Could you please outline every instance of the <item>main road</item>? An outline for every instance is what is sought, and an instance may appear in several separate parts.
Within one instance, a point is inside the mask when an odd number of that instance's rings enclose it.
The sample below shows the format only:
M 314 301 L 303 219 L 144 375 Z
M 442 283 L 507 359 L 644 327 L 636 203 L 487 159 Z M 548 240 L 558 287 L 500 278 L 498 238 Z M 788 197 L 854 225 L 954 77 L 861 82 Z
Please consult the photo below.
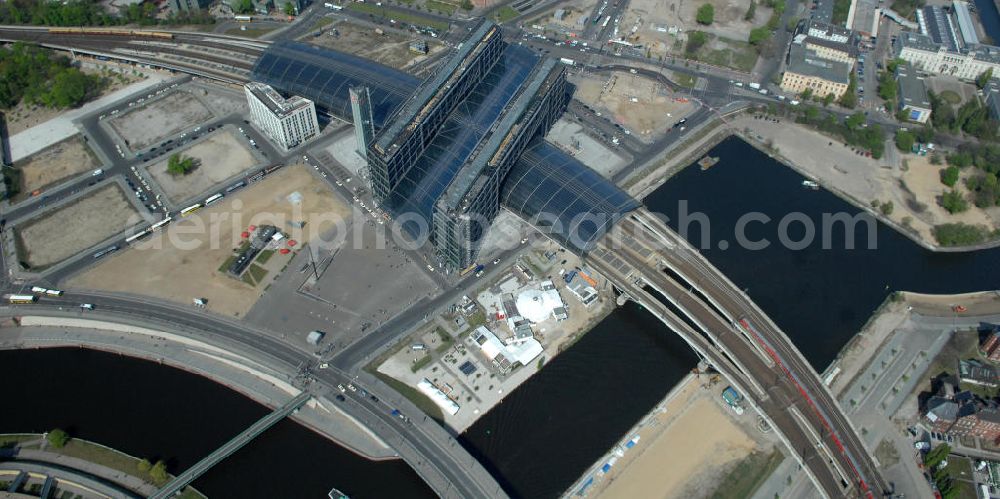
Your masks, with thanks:
M 72 291 L 57 299 L 42 298 L 37 304 L 8 307 L 2 310 L 4 315 L 79 316 L 67 310 L 78 310 L 82 302 L 94 304 L 95 312 L 87 314 L 87 318 L 140 326 L 181 334 L 244 356 L 287 375 L 291 381 L 298 372 L 308 373 L 314 382 L 310 389 L 315 393 L 338 393 L 337 384 L 358 383 L 354 374 L 335 369 L 316 369 L 317 359 L 311 353 L 280 340 L 273 333 L 257 330 L 248 325 L 196 309 L 148 298 L 98 292 Z M 414 417 L 420 412 L 417 408 L 382 384 L 372 380 L 363 386 L 367 391 L 382 400 L 398 400 L 397 409 L 414 416 L 407 422 L 395 416 L 383 406 L 364 397 L 350 397 L 339 407 L 359 421 L 371 422 L 370 428 L 384 440 L 442 497 L 506 497 L 498 482 L 443 428 L 431 419 Z

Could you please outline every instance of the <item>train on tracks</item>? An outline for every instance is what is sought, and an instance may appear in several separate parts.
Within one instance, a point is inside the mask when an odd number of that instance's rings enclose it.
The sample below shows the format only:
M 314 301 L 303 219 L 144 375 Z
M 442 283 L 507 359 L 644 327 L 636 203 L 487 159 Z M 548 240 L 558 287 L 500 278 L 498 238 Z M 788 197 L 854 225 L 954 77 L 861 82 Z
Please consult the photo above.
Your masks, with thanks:
M 128 29 L 102 28 L 76 27 L 54 27 L 48 29 L 48 34 L 75 35 L 121 36 L 134 37 L 141 37 L 163 39 L 174 39 L 173 33 L 163 32 Z

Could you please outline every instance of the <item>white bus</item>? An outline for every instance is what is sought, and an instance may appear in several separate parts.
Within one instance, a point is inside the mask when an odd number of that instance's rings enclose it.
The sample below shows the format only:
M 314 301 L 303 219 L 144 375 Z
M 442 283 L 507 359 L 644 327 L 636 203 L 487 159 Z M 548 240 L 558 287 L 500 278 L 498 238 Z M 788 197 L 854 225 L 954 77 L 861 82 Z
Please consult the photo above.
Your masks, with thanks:
M 65 293 L 61 290 L 53 289 L 47 289 L 45 292 L 46 295 L 51 296 L 58 297 L 63 295 Z
M 171 222 L 172 218 L 168 216 L 162 220 L 152 225 L 149 230 L 152 231 L 157 231 L 164 226 Z
M 242 15 L 237 15 L 233 17 L 235 18 L 234 19 L 239 22 L 252 22 L 252 16 Z
M 180 216 L 184 217 L 189 215 L 199 210 L 203 206 L 199 202 L 193 205 L 183 209 L 179 212 Z
M 212 196 L 211 196 L 205 200 L 204 205 L 207 206 L 223 198 L 223 194 L 219 193 L 216 194 Z
M 44 294 L 49 290 L 46 288 L 37 286 L 33 286 L 30 290 L 34 293 Z
M 140 232 L 126 238 L 125 241 L 127 243 L 131 243 L 151 233 L 152 231 L 152 226 Z
M 37 297 L 33 295 L 26 295 L 12 294 L 8 296 L 9 303 L 14 304 L 28 304 L 33 303 L 37 301 Z

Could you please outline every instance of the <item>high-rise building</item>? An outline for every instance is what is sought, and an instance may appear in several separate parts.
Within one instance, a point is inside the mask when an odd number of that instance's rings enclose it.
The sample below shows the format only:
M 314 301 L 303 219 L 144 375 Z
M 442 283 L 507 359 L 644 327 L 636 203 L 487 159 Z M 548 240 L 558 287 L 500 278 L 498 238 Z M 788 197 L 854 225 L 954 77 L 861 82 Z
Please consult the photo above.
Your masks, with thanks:
M 319 134 L 319 128 L 314 104 L 311 100 L 296 96 L 286 99 L 268 85 L 252 81 L 244 86 L 250 110 L 251 118 L 255 125 L 284 149 L 289 150 Z
M 375 133 L 370 94 L 368 87 L 364 86 L 354 86 L 349 89 L 352 113 L 356 139 L 357 152 L 363 159 L 367 160 L 367 149 L 374 139 Z
M 450 57 L 431 78 L 423 83 L 395 114 L 370 147 L 368 156 L 371 187 L 374 198 L 380 204 L 384 202 L 434 138 L 447 117 L 500 58 L 503 49 L 502 34 L 498 26 L 491 22 L 481 22 L 470 37 L 455 50 Z

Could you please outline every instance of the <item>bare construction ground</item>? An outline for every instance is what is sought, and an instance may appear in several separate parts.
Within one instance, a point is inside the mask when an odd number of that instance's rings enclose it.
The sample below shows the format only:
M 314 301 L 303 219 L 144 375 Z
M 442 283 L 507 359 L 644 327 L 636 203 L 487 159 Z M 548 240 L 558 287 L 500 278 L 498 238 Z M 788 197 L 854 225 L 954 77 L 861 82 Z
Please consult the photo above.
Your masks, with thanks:
M 36 269 L 54 264 L 86 249 L 128 228 L 141 220 L 137 211 L 128 200 L 120 186 L 116 183 L 109 184 L 56 210 L 50 211 L 38 218 L 29 221 L 16 228 L 21 253 L 19 259 Z
M 698 30 L 739 42 L 746 42 L 751 29 L 765 25 L 771 14 L 771 9 L 766 7 L 760 2 L 756 2 L 755 17 L 750 21 L 744 20 L 750 4 L 750 0 L 635 0 L 629 3 L 629 9 L 623 17 L 620 26 L 620 32 L 631 33 L 628 37 L 628 41 L 648 47 L 652 56 L 672 54 L 681 55 L 683 44 L 678 42 L 678 37 L 670 31 L 677 28 L 682 36 L 687 32 Z M 707 3 L 714 6 L 714 22 L 707 26 L 698 24 L 695 19 L 697 9 Z
M 393 68 L 404 69 L 429 57 L 409 50 L 409 43 L 419 38 L 406 36 L 388 29 L 381 35 L 377 34 L 372 27 L 359 25 L 348 21 L 339 21 L 328 27 L 323 29 L 321 36 L 314 36 L 314 31 L 299 39 L 306 42 L 343 51 L 367 58 Z M 429 55 L 444 50 L 444 45 L 437 42 L 428 42 Z
M 219 183 L 253 166 L 257 161 L 243 140 L 239 139 L 229 126 L 215 132 L 186 149 L 179 151 L 182 156 L 194 158 L 197 166 L 194 170 L 185 175 L 174 176 L 167 172 L 169 156 L 163 156 L 163 160 L 148 167 L 147 171 L 164 192 L 170 202 L 176 204 L 202 193 Z
M 21 170 L 21 192 L 18 199 L 22 199 L 35 190 L 43 189 L 66 178 L 98 167 L 100 162 L 94 153 L 80 135 L 74 135 L 22 160 L 15 162 L 14 167 Z
M 769 473 L 760 466 L 739 465 L 760 456 L 770 456 L 774 445 L 753 427 L 755 416 L 751 410 L 739 417 L 721 402 L 721 386 L 707 387 L 700 385 L 705 379 L 690 378 L 675 388 L 670 399 L 663 405 L 662 412 L 654 412 L 635 434 L 640 437 L 639 442 L 619 459 L 607 474 L 596 472 L 597 478 L 587 496 L 605 499 L 628 498 L 689 498 L 714 497 L 713 491 L 720 487 L 740 487 L 740 493 L 725 495 L 729 497 L 750 497 L 754 487 L 753 473 Z M 767 465 L 771 467 L 777 464 L 773 459 Z
M 161 140 L 212 118 L 212 112 L 197 98 L 186 90 L 176 90 L 163 97 L 135 108 L 107 121 L 118 136 L 127 142 L 130 150 L 139 151 L 155 144 Z
M 610 75 L 598 75 L 591 77 L 572 79 L 577 86 L 575 98 L 586 104 L 607 114 L 606 117 L 622 125 L 639 138 L 648 141 L 658 134 L 665 132 L 666 128 L 694 109 L 694 104 L 659 83 L 644 77 L 623 72 L 615 72 Z
M 149 295 L 189 305 L 194 297 L 207 298 L 208 308 L 217 313 L 240 317 L 246 313 L 264 291 L 265 286 L 253 286 L 219 271 L 242 240 L 241 233 L 250 225 L 273 224 L 299 243 L 298 247 L 333 227 L 332 217 L 348 217 L 349 208 L 320 180 L 299 164 L 282 170 L 222 201 L 168 226 L 167 230 L 127 251 L 123 251 L 68 281 L 71 287 L 100 289 Z M 289 224 L 293 221 L 306 221 L 305 229 L 296 229 Z M 302 200 L 294 205 L 288 198 L 295 192 Z M 287 258 L 275 253 L 271 260 Z M 273 278 L 278 271 L 271 271 L 268 278 Z M 274 270 L 269 262 L 265 269 Z

